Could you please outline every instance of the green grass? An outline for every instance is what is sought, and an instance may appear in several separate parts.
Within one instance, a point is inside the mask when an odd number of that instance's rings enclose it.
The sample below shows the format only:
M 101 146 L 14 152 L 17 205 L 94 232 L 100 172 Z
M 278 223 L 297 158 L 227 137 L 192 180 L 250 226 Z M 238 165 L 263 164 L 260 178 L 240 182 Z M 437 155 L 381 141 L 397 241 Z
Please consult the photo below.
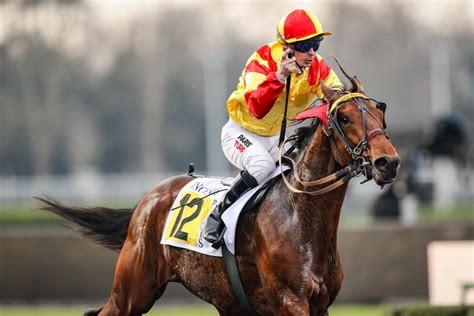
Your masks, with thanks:
M 458 222 L 463 221 L 474 221 L 474 205 L 471 203 L 460 203 L 450 209 L 439 209 L 435 210 L 432 206 L 426 205 L 419 205 L 418 210 L 419 221 L 424 222 L 439 222 L 454 221 Z
M 0 307 L 0 316 L 73 316 L 82 315 L 87 308 L 73 307 L 66 307 L 41 306 L 37 307 Z M 145 315 L 154 316 L 178 316 L 176 315 L 185 316 L 215 316 L 219 314 L 211 307 L 203 306 L 195 306 L 191 307 L 169 307 L 155 308 Z
M 72 307 L 59 307 L 49 306 L 27 307 L 0 307 L 0 316 L 67 316 L 82 315 L 85 309 L 86 308 Z M 153 316 L 217 316 L 218 314 L 213 307 L 205 305 L 193 305 L 195 306 L 171 307 L 156 307 L 146 315 Z M 341 305 L 330 308 L 330 316 L 383 316 L 384 312 L 384 306 L 354 305 Z
M 346 316 L 344 315 L 351 316 L 383 316 L 385 311 L 385 306 L 367 305 L 336 305 L 330 309 L 330 316 Z
M 55 223 L 59 221 L 59 217 L 47 212 L 21 209 L 7 208 L 9 209 L 2 209 L 0 213 L 0 225 L 15 225 L 36 224 L 40 225 L 45 224 Z
M 48 212 L 35 210 L 41 203 L 32 203 L 15 205 L 0 205 L 0 226 L 17 225 L 45 225 L 56 224 L 63 220 L 59 217 Z M 457 222 L 466 221 L 474 221 L 474 205 L 471 203 L 460 203 L 449 209 L 434 210 L 432 206 L 426 205 L 420 205 L 417 210 L 419 223 Z M 361 215 L 353 215 L 349 216 L 343 212 L 340 223 L 342 227 L 353 226 L 363 227 L 372 224 L 372 219 L 368 214 L 361 212 L 353 212 Z M 98 203 L 103 206 L 113 208 L 130 208 L 134 206 L 135 201 L 110 201 L 106 203 Z M 97 206 L 94 204 L 87 204 L 86 207 L 92 207 Z
M 474 222 L 474 203 L 463 202 L 457 204 L 450 208 L 440 209 L 434 209 L 433 205 L 422 204 L 418 205 L 417 212 L 417 223 L 422 224 L 451 223 L 470 222 Z M 343 210 L 340 220 L 340 226 L 344 228 L 361 227 L 368 227 L 374 224 L 374 220 L 369 213 L 359 210 Z
M 46 211 L 42 211 L 38 209 L 42 204 L 38 201 L 32 202 L 30 203 L 26 203 L 7 205 L 0 205 L 0 226 L 17 225 L 43 225 L 56 224 L 60 222 L 64 222 L 65 220 L 56 215 Z M 98 205 L 111 208 L 133 208 L 136 201 L 130 202 L 132 201 L 123 202 L 125 201 L 115 201 L 111 202 L 107 202 L 95 204 L 71 203 L 65 202 L 66 205 L 74 206 L 95 207 Z

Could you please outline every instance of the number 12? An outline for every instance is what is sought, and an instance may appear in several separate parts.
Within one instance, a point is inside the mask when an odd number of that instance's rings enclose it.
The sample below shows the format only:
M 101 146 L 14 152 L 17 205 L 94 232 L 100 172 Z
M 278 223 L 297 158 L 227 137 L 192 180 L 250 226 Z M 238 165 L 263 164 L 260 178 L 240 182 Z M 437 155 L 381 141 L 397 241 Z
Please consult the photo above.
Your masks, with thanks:
M 183 228 L 185 224 L 197 218 L 202 210 L 203 202 L 202 198 L 193 198 L 189 204 L 188 201 L 191 195 L 188 193 L 181 199 L 180 204 L 181 205 L 178 215 L 171 231 L 168 237 L 172 237 L 186 241 L 187 241 L 188 237 L 188 233 L 183 231 Z M 190 207 L 191 208 L 196 207 L 196 210 L 192 214 L 187 217 L 183 218 L 183 214 L 186 207 Z

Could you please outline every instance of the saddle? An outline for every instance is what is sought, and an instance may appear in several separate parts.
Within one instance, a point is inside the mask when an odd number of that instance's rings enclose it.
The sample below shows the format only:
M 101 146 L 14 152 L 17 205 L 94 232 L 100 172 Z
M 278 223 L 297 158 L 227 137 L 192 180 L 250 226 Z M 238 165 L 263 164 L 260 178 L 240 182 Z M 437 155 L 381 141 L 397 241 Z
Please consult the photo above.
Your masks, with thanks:
M 266 196 L 268 192 L 277 182 L 282 180 L 278 177 L 273 177 L 262 185 L 259 188 L 246 203 L 242 209 L 241 214 L 251 211 L 255 212 L 258 206 L 262 203 Z M 194 178 L 198 178 L 209 177 L 207 176 L 194 173 L 195 168 L 194 163 L 189 163 L 187 175 Z M 226 178 L 222 180 L 222 184 L 228 187 L 231 185 L 233 178 Z M 283 172 L 286 174 L 291 170 L 288 169 Z
M 190 165 L 187 175 L 193 177 L 179 192 L 168 214 L 162 235 L 161 244 L 182 248 L 212 256 L 222 256 L 222 248 L 214 249 L 211 244 L 204 239 L 201 234 L 203 224 L 207 219 L 214 205 L 220 202 L 232 181 L 232 178 L 227 179 L 210 177 L 201 175 L 194 173 L 194 166 Z M 258 205 L 262 202 L 269 190 L 280 179 L 281 169 L 277 168 L 266 183 L 253 188 L 245 193 L 224 212 L 222 216 L 222 220 L 226 226 L 226 231 L 224 235 L 224 240 L 229 250 L 234 254 L 235 244 L 235 236 L 237 224 L 240 216 L 242 212 L 248 212 L 256 209 Z

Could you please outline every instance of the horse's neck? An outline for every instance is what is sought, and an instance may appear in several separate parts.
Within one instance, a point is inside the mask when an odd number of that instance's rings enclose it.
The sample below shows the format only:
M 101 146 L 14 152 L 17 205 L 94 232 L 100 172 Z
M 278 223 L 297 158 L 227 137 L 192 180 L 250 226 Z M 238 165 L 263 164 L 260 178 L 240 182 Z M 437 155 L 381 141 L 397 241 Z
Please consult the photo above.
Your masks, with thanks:
M 347 187 L 347 184 L 340 187 L 323 195 L 314 196 L 306 194 L 295 194 L 290 198 L 294 201 L 293 205 L 301 226 L 302 236 L 305 242 L 314 243 L 315 247 L 319 247 L 319 253 L 323 254 L 327 253 L 328 248 L 335 248 L 340 212 Z M 307 148 L 297 164 L 297 171 L 303 181 L 310 181 L 322 178 L 336 171 L 337 167 L 330 148 L 329 140 L 320 127 L 310 141 Z M 309 191 L 313 191 L 321 187 L 305 187 L 304 190 Z
M 332 161 L 332 157 L 328 138 L 321 128 L 320 126 L 312 137 L 304 153 L 299 160 L 297 166 L 297 171 L 303 181 L 312 181 L 325 176 L 331 172 L 334 167 Z

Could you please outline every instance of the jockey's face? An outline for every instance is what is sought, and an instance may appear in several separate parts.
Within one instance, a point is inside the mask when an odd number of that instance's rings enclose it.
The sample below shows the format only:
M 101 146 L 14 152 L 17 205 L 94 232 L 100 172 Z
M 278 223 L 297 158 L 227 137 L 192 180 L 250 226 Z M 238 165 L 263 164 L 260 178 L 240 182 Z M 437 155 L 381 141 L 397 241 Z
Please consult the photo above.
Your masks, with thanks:
M 314 39 L 303 41 L 297 42 L 287 45 L 293 49 L 297 64 L 302 67 L 306 68 L 310 66 L 313 60 L 316 55 L 316 52 L 319 48 L 321 41 L 321 39 L 314 40 Z
M 312 50 L 314 49 L 312 48 L 308 51 L 303 53 L 296 50 L 294 50 L 294 54 L 296 59 L 297 64 L 304 68 L 306 68 L 310 66 L 312 62 L 316 55 L 316 51 Z

